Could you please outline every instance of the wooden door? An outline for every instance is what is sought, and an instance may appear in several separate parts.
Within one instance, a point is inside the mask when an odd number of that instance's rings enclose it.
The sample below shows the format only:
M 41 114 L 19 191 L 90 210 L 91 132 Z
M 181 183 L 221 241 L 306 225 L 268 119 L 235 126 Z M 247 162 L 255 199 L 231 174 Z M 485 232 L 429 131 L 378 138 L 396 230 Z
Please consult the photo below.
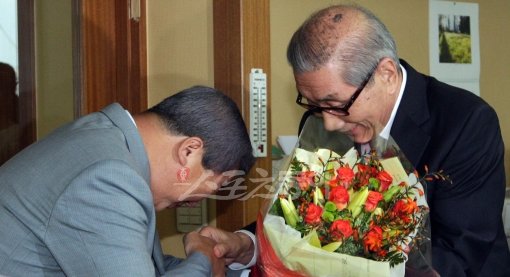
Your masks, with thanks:
M 74 36 L 73 59 L 75 78 L 75 112 L 77 116 L 96 111 L 113 102 L 118 102 L 133 114 L 147 109 L 146 29 L 145 0 L 73 0 L 73 30 Z
M 75 117 L 96 111 L 113 102 L 119 102 L 133 114 L 147 109 L 145 0 L 73 0 L 73 65 L 75 105 Z M 19 89 L 19 99 L 1 95 L 0 101 L 8 107 L 1 109 L 5 115 L 0 115 L 0 164 L 22 149 L 36 140 L 35 103 L 35 53 L 34 24 L 34 0 L 18 0 L 19 54 L 19 76 L 17 76 Z

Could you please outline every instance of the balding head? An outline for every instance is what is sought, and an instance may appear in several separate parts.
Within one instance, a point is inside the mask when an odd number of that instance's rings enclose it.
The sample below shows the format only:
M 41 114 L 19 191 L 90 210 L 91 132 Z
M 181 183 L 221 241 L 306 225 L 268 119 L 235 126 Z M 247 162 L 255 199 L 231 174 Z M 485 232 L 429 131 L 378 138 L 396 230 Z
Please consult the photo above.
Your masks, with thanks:
M 398 65 L 398 58 L 394 41 L 383 23 L 370 12 L 358 6 L 339 5 L 326 8 L 317 12 L 304 22 L 294 34 L 288 46 L 287 55 L 288 60 L 296 74 L 318 70 L 327 63 L 336 63 L 343 72 L 339 72 L 347 83 L 357 87 L 363 80 L 377 65 L 382 58 L 387 57 L 393 59 Z

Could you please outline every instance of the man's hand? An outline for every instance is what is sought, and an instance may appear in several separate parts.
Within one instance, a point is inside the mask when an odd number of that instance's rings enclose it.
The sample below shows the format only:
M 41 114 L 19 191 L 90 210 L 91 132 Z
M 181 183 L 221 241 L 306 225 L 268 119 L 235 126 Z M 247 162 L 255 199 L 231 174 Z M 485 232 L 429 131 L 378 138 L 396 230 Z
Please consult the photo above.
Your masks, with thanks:
M 211 276 L 220 277 L 218 276 L 225 277 L 225 258 L 217 255 L 216 254 L 215 246 L 218 244 L 212 239 L 201 235 L 195 231 L 189 233 L 185 235 L 183 239 L 184 243 L 185 252 L 188 256 L 195 252 L 200 252 L 210 259 L 212 267 L 213 275 Z
M 249 263 L 254 254 L 255 247 L 251 238 L 247 235 L 241 232 L 229 232 L 212 227 L 206 226 L 199 231 L 200 235 L 207 237 L 213 240 L 217 243 L 214 247 L 214 254 L 219 258 L 224 258 L 227 265 L 236 262 L 245 265 Z

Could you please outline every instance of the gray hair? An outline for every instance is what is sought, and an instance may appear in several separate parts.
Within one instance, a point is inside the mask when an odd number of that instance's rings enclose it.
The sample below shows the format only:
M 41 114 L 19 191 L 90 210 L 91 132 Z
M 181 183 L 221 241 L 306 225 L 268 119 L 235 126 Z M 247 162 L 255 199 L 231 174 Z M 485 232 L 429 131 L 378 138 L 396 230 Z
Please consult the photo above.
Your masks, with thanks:
M 204 152 L 202 164 L 205 168 L 220 173 L 231 170 L 241 170 L 247 173 L 255 162 L 251 142 L 242 117 L 234 101 L 220 91 L 206 86 L 193 86 L 170 96 L 146 111 L 158 115 L 166 127 L 172 134 L 183 135 L 191 137 L 195 136 L 201 138 L 204 142 Z
M 337 5 L 320 10 L 309 17 L 292 36 L 287 49 L 287 59 L 296 74 L 318 70 L 328 62 L 332 62 L 340 65 L 342 78 L 346 83 L 358 87 L 368 75 L 375 69 L 382 58 L 391 58 L 398 66 L 399 62 L 395 41 L 385 25 L 370 11 L 360 6 L 342 5 Z M 339 34 L 338 24 L 342 24 L 343 11 L 352 10 L 364 16 L 363 21 L 357 21 L 355 29 L 344 34 Z

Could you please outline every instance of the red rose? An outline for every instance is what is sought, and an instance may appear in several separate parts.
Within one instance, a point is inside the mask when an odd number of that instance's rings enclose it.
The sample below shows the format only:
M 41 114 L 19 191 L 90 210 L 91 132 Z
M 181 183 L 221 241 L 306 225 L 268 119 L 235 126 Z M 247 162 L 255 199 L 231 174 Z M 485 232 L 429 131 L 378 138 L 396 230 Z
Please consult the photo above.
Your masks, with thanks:
M 308 189 L 310 185 L 314 183 L 315 172 L 313 171 L 304 171 L 306 172 L 301 172 L 296 176 L 296 180 L 301 190 L 306 190 Z
M 349 200 L 349 196 L 348 192 L 346 188 L 342 186 L 338 186 L 336 187 L 335 187 L 330 191 L 328 199 L 335 204 L 338 210 L 342 210 L 346 207 Z
M 308 224 L 314 224 L 322 222 L 321 221 L 322 209 L 320 206 L 313 204 L 315 203 L 310 203 L 306 211 L 306 216 L 305 214 L 304 221 Z
M 353 230 L 351 224 L 349 220 L 344 220 L 340 219 L 333 222 L 329 229 L 331 236 L 337 240 L 341 240 L 349 237 L 353 234 Z
M 337 174 L 336 178 L 337 178 L 340 185 L 346 188 L 349 188 L 354 177 L 354 172 L 350 167 L 346 166 L 345 166 L 337 169 Z
M 365 210 L 366 212 L 370 212 L 374 211 L 380 201 L 383 199 L 383 195 L 379 192 L 373 191 L 369 191 L 369 193 L 367 199 L 365 203 Z
M 380 182 L 380 186 L 379 191 L 381 192 L 385 192 L 391 184 L 393 180 L 391 175 L 387 172 L 383 170 L 384 171 L 380 171 L 377 175 L 377 178 Z

